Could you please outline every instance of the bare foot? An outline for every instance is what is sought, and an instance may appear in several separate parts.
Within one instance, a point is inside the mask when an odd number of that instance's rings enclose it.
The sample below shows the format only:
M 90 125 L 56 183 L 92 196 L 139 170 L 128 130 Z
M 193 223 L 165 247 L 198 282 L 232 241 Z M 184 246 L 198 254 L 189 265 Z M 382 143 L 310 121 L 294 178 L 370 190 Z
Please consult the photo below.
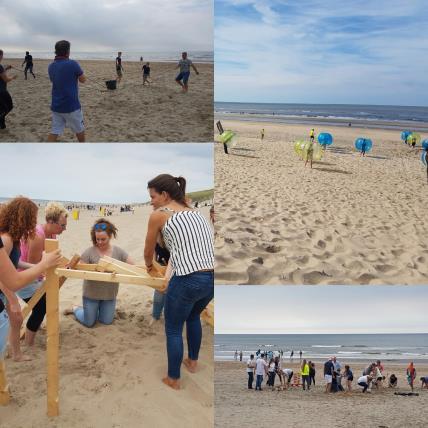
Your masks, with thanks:
M 168 386 L 176 390 L 180 390 L 180 383 L 178 379 L 174 379 L 167 377 L 166 377 L 162 379 L 162 382 Z
M 73 305 L 71 308 L 67 308 L 63 311 L 63 315 L 73 315 L 74 313 L 74 311 L 78 306 Z
M 183 360 L 183 364 L 185 365 L 189 372 L 194 373 L 196 373 L 197 369 L 197 360 L 192 360 L 188 358 L 187 358 Z
M 13 356 L 12 355 L 12 360 L 16 362 L 30 361 L 32 360 L 31 357 L 28 356 L 21 353 L 20 354 Z

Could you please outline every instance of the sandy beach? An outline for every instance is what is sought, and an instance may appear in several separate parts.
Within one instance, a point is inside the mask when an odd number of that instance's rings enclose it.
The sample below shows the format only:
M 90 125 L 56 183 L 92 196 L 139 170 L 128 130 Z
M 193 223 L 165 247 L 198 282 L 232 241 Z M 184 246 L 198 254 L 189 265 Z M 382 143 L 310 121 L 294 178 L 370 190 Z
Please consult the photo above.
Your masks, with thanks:
M 310 125 L 295 125 L 234 121 L 222 121 L 224 129 L 230 129 L 237 133 L 236 144 L 229 156 L 224 154 L 222 144 L 215 145 L 216 260 L 216 284 L 428 284 L 428 248 L 426 240 L 428 226 L 425 217 L 428 201 L 426 170 L 420 160 L 420 148 L 414 151 L 400 141 L 400 132 L 391 130 L 336 127 L 315 127 L 315 133 L 330 132 L 334 138 L 334 142 L 320 162 L 315 162 L 312 170 L 301 161 L 293 150 L 293 143 L 298 139 L 308 139 Z M 364 159 L 354 150 L 354 140 L 362 135 L 373 140 L 373 149 Z M 264 141 L 259 140 L 261 128 L 265 129 Z
M 143 286 L 122 284 L 119 289 L 116 319 L 111 326 L 96 325 L 93 329 L 86 328 L 76 322 L 72 316 L 60 315 L 60 417 L 48 419 L 46 415 L 46 378 L 45 329 L 38 334 L 32 361 L 16 363 L 6 358 L 6 368 L 12 396 L 11 405 L 0 408 L 0 426 L 17 427 L 41 426 L 46 427 L 131 427 L 140 426 L 171 427 L 196 427 L 213 425 L 213 393 L 212 328 L 203 323 L 203 340 L 201 350 L 199 372 L 190 375 L 182 366 L 182 390 L 174 391 L 161 382 L 167 368 L 166 351 L 163 318 L 157 324 L 150 326 L 153 290 Z M 126 250 L 136 262 L 142 262 L 142 257 L 148 217 L 152 210 L 149 206 L 136 208 L 135 213 L 115 213 L 109 218 L 118 228 L 118 239 L 112 243 Z M 80 254 L 91 245 L 89 230 L 93 223 L 99 216 L 94 211 L 81 211 L 78 222 L 69 217 L 67 230 L 59 237 L 62 254 L 69 258 L 75 253 Z M 68 279 L 60 290 L 60 311 L 74 304 L 81 304 L 82 281 Z M 209 208 L 203 207 L 202 212 L 209 218 Z
M 419 393 L 419 397 L 395 396 L 394 392 L 411 392 L 405 378 L 406 363 L 393 362 L 384 362 L 385 370 L 384 374 L 395 374 L 398 378 L 398 386 L 396 390 L 386 388 L 378 390 L 373 389 L 370 394 L 362 394 L 354 381 L 354 391 L 350 393 L 338 393 L 326 395 L 324 391 L 325 385 L 322 379 L 323 362 L 316 362 L 316 386 L 307 391 L 294 387 L 286 391 L 270 391 L 263 385 L 264 391 L 247 390 L 246 364 L 242 362 L 215 362 L 215 427 L 232 427 L 252 426 L 265 427 L 277 426 L 292 427 L 339 427 L 344 428 L 357 426 L 398 428 L 407 427 L 426 427 L 426 414 L 423 410 L 428 404 L 428 389 L 420 390 L 420 382 L 416 383 L 415 392 Z M 359 362 L 349 362 L 355 378 L 366 365 Z M 418 377 L 428 373 L 428 364 L 415 362 Z M 298 360 L 291 364 L 286 358 L 282 366 L 298 370 Z M 340 361 L 344 365 L 346 361 Z
M 123 78 L 117 90 L 107 91 L 104 81 L 116 79 L 115 61 L 81 60 L 79 62 L 89 81 L 80 85 L 80 98 L 85 122 L 87 142 L 156 142 L 160 141 L 183 142 L 201 142 L 212 141 L 213 101 L 213 64 L 195 64 L 201 74 L 197 76 L 193 71 L 189 81 L 189 92 L 185 94 L 181 93 L 181 88 L 174 82 L 177 72 L 175 63 L 150 62 L 152 84 L 143 87 L 141 66 L 139 62 L 124 62 Z M 8 84 L 8 90 L 13 98 L 14 108 L 6 118 L 7 129 L 0 132 L 0 142 L 45 142 L 51 127 L 51 83 L 48 77 L 47 68 L 51 61 L 34 59 L 35 80 L 30 74 L 25 82 L 23 72 L 13 69 L 8 72 L 9 76 L 17 73 L 19 78 Z M 22 59 L 9 59 L 6 55 L 2 62 L 2 66 L 11 65 L 21 70 Z M 58 141 L 76 141 L 76 136 L 67 128 Z

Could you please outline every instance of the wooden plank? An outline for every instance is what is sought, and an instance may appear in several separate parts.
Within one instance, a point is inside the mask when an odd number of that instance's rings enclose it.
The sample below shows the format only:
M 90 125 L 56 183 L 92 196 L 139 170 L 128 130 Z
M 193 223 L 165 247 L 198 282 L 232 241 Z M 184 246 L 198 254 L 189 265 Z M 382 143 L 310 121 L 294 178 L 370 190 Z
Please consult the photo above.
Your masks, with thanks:
M 98 264 L 102 266 L 107 266 L 111 265 L 112 268 L 117 268 L 116 272 L 131 275 L 136 275 L 145 277 L 149 276 L 146 270 L 142 268 L 123 262 L 107 256 L 105 256 L 100 259 Z
M 59 415 L 59 278 L 55 272 L 55 267 L 48 269 L 46 276 L 46 306 L 47 328 L 47 415 L 51 417 Z M 58 248 L 58 241 L 51 239 L 45 239 L 45 251 L 48 253 L 54 251 Z
M 162 278 L 155 278 L 147 275 L 143 277 L 135 275 L 130 275 L 101 272 L 69 270 L 57 267 L 56 272 L 58 276 L 64 276 L 68 278 L 75 278 L 85 280 L 90 280 L 106 282 L 125 283 L 148 286 L 161 291 L 165 291 L 165 280 Z
M 6 379 L 5 368 L 4 360 L 0 358 L 0 405 L 7 405 L 10 401 L 9 385 L 8 384 Z

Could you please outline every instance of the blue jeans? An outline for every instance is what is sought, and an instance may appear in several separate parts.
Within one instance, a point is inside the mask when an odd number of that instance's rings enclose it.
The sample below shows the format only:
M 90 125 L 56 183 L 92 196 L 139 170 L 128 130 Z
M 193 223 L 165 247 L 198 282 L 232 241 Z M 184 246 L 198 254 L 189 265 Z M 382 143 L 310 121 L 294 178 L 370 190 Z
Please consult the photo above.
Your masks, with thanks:
M 154 291 L 153 300 L 152 317 L 157 320 L 159 320 L 160 319 L 165 302 L 166 294 L 160 292 L 156 290 Z
M 79 307 L 74 310 L 74 314 L 76 318 L 79 322 L 87 327 L 93 327 L 97 321 L 104 324 L 112 324 L 114 318 L 116 303 L 116 299 L 110 300 L 96 300 L 85 297 L 83 297 L 83 308 Z
M 3 359 L 3 355 L 6 349 L 7 341 L 8 341 L 9 323 L 8 315 L 7 314 L 6 309 L 2 309 L 4 310 L 0 313 L 0 360 Z
M 263 375 L 257 375 L 256 378 L 256 388 L 254 389 L 259 390 L 263 389 L 261 388 L 263 380 Z
M 167 343 L 168 365 L 168 376 L 173 379 L 180 379 L 180 369 L 183 358 L 183 344 L 182 331 L 185 322 L 186 327 L 188 350 L 188 357 L 192 360 L 197 360 L 199 353 L 202 337 L 202 330 L 200 318 L 200 314 L 214 297 L 214 272 L 195 272 L 188 275 L 180 276 L 173 276 L 170 280 L 166 295 L 164 312 L 165 316 L 165 328 Z

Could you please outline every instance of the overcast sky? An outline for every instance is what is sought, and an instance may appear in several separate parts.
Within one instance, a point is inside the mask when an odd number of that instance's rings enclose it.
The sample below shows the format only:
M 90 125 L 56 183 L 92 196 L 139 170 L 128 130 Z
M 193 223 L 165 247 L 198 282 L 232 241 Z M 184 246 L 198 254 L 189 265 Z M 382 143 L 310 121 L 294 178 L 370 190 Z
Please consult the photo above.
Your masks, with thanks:
M 376 0 L 215 0 L 215 101 L 252 102 L 378 104 L 428 106 L 428 55 L 426 55 L 428 43 L 428 10 L 426 0 Z
M 86 201 L 108 203 L 143 202 L 148 201 L 147 182 L 158 174 L 167 173 L 177 176 L 182 175 L 187 179 L 187 191 L 193 191 L 213 188 L 213 144 L 202 143 L 188 144 L 181 143 L 173 144 L 67 144 L 5 144 L 0 145 L 0 155 L 2 175 L 0 182 L 0 197 L 10 197 L 21 195 L 36 199 Z
M 62 39 L 71 40 L 73 51 L 136 51 L 141 52 L 213 50 L 213 0 L 182 0 L 178 2 L 173 0 L 14 0 L 0 2 L 1 49 L 8 51 L 47 51 L 52 50 L 56 41 Z
M 428 333 L 428 320 L 426 306 L 428 299 L 428 286 L 231 286 L 216 286 L 215 295 L 215 334 L 289 334 L 392 333 Z

